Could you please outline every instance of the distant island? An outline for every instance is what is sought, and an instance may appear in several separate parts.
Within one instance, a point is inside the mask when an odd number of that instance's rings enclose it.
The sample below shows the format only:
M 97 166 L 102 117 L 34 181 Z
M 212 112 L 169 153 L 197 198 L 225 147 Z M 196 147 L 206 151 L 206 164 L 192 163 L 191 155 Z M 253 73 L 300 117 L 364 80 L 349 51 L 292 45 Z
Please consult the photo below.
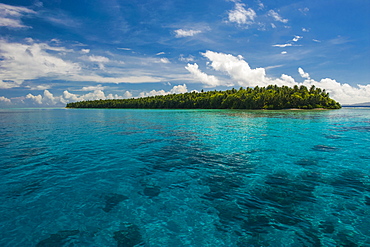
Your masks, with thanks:
M 362 102 L 364 103 L 349 104 L 343 105 L 343 107 L 370 107 L 370 102 Z
M 270 85 L 266 87 L 242 88 L 222 91 L 192 92 L 180 94 L 174 94 L 139 98 L 99 100 L 75 102 L 66 104 L 66 108 L 138 108 L 161 109 L 268 109 L 272 110 L 297 108 L 298 109 L 313 109 L 317 108 L 326 109 L 337 109 L 341 108 L 341 104 L 330 98 L 328 93 L 323 89 L 317 88 L 313 85 L 309 90 L 306 86 L 294 87 Z

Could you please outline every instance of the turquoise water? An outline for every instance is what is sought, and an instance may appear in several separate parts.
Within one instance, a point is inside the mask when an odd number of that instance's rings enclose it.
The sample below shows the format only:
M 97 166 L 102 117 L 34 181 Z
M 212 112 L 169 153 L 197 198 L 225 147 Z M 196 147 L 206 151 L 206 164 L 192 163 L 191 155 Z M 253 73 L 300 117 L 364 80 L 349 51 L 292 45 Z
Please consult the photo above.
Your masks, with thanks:
M 370 246 L 370 109 L 347 108 L 333 111 L 267 111 L 211 110 L 43 109 L 0 109 L 0 202 L 0 246 Z

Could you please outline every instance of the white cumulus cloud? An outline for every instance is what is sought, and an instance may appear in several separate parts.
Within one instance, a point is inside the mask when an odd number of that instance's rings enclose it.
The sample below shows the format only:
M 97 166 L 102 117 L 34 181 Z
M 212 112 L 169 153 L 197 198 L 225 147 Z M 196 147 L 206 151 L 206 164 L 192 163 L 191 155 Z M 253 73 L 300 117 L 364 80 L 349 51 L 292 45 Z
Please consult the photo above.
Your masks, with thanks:
M 170 91 L 171 93 L 175 94 L 179 94 L 188 92 L 188 90 L 186 84 L 182 84 L 184 85 L 178 85 L 173 87 Z
M 43 95 L 39 94 L 40 95 L 34 95 L 30 93 L 25 97 L 24 96 L 23 105 L 32 106 L 65 106 L 67 103 L 72 102 L 81 101 L 105 99 L 116 99 L 131 98 L 132 94 L 127 90 L 123 95 L 114 94 L 110 94 L 106 95 L 104 91 L 96 87 L 95 90 L 85 94 L 80 95 L 72 93 L 66 90 L 64 91 L 62 95 L 58 96 L 54 96 L 50 91 L 44 89 Z M 90 88 L 93 89 L 95 88 Z
M 314 85 L 319 88 L 326 89 L 326 91 L 330 93 L 330 97 L 334 99 L 342 104 L 353 104 L 357 103 L 370 102 L 370 84 L 364 85 L 360 85 L 352 86 L 346 83 L 340 83 L 333 79 L 329 78 L 325 78 L 318 81 L 311 79 L 307 79 L 300 85 L 304 85 L 308 87 Z
M 303 78 L 310 79 L 310 75 L 308 73 L 304 72 L 305 71 L 301 68 L 298 68 L 298 71 L 301 77 Z
M 132 98 L 133 96 L 133 94 L 131 92 L 127 91 L 123 94 L 123 98 Z
M 11 103 L 11 100 L 3 96 L 0 96 L 0 102 Z
M 50 106 L 54 106 L 60 104 L 65 104 L 66 102 L 63 98 L 62 96 L 55 97 L 50 91 L 46 90 L 45 89 L 43 95 L 33 95 L 29 93 L 26 97 L 25 100 L 29 102 L 29 103 L 33 103 L 37 105 Z
M 40 105 L 42 104 L 42 96 L 40 95 L 35 96 L 31 94 L 29 94 L 26 96 L 26 100 L 30 99 L 31 103 L 36 103 Z
M 216 77 L 212 75 L 208 75 L 200 70 L 198 64 L 196 63 L 193 64 L 186 64 L 188 65 L 184 68 L 186 69 L 192 74 L 194 78 L 198 80 L 202 83 L 206 85 L 208 87 L 214 87 L 222 84 L 221 83 Z
M 243 86 L 247 86 L 252 85 L 256 80 L 261 82 L 265 81 L 265 69 L 261 68 L 251 69 L 248 63 L 240 56 L 237 57 L 230 54 L 219 53 L 211 51 L 207 51 L 201 54 L 210 60 L 210 65 L 214 70 L 223 72 L 230 76 L 236 83 Z

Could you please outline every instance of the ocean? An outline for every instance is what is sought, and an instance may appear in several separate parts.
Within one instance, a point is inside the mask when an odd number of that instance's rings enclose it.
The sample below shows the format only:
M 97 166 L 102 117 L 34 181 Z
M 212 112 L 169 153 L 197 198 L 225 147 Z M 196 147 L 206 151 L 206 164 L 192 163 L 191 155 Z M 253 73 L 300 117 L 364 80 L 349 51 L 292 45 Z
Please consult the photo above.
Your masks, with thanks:
M 184 110 L 111 109 L 0 109 L 0 226 L 0 246 L 212 246 L 370 246 L 370 108 L 343 108 L 339 110 L 310 111 Z

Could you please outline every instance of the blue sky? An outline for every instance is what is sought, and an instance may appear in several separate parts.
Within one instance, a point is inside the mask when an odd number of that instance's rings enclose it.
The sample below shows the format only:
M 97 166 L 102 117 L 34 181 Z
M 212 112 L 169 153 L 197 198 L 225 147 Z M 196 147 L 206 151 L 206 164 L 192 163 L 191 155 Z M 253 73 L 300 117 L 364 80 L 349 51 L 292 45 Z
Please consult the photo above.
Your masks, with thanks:
M 83 100 L 136 97 L 206 90 L 273 85 L 313 85 L 327 89 L 332 97 L 343 104 L 370 102 L 370 2 L 366 0 L 305 0 L 301 1 L 285 0 L 268 1 L 258 0 L 215 0 L 211 1 L 155 0 L 50 0 L 40 1 L 0 0 L 0 107 L 38 106 L 63 106 L 68 102 Z

